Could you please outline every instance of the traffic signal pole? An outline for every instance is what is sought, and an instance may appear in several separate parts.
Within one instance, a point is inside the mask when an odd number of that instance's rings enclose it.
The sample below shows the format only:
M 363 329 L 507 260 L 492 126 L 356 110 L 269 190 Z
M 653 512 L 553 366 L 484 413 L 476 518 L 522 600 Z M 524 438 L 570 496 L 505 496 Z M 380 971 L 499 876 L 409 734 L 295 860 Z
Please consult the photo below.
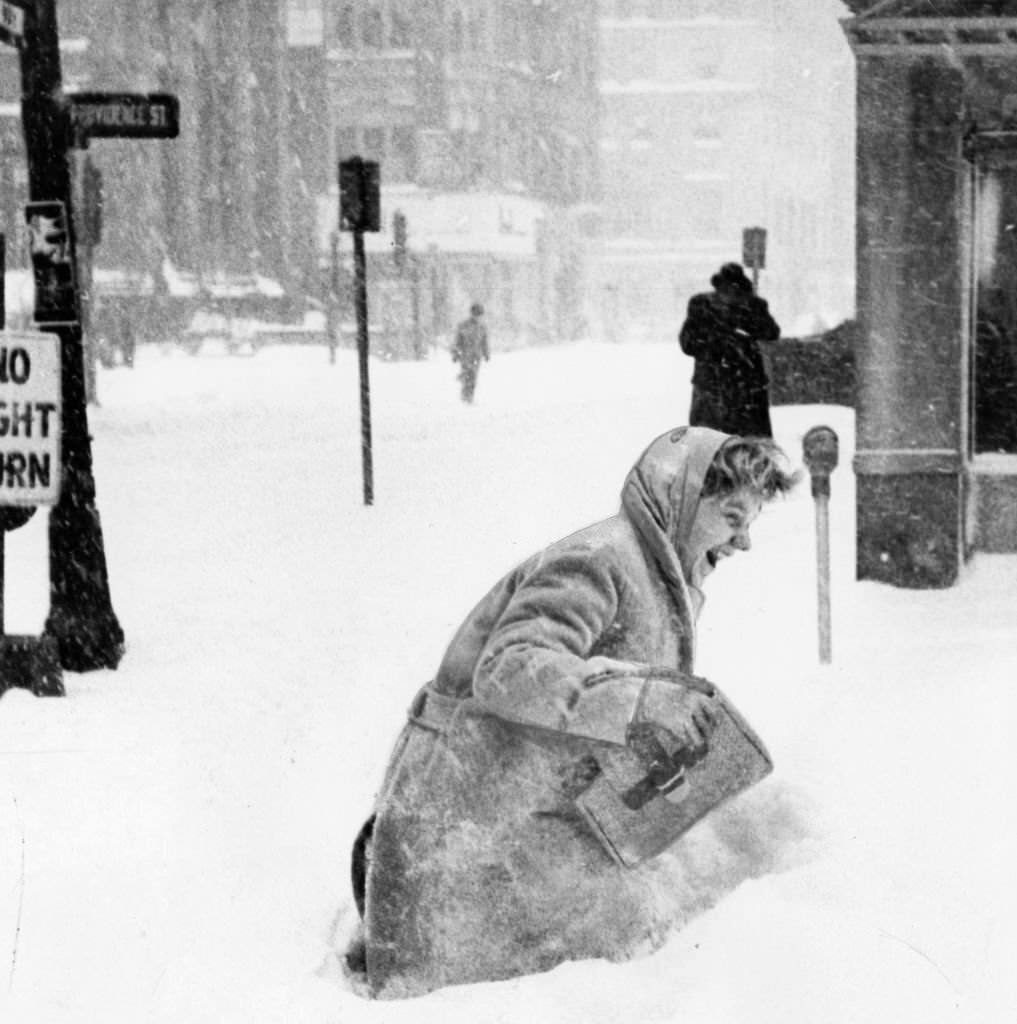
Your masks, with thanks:
M 353 233 L 354 271 L 354 295 L 357 323 L 357 338 L 360 393 L 363 488 L 364 505 L 373 505 L 373 465 L 371 427 L 369 370 L 369 342 L 365 248 L 363 235 L 365 231 L 380 231 L 380 169 L 378 163 L 355 156 L 339 162 L 339 228 Z
M 124 636 L 111 604 L 102 532 L 96 502 L 91 446 L 87 420 L 82 327 L 80 320 L 80 296 L 75 292 L 66 322 L 39 322 L 37 313 L 37 327 L 59 336 L 61 361 L 63 478 L 59 498 L 49 516 L 50 610 L 43 633 L 56 641 L 62 668 L 77 672 L 116 667 L 123 654 Z M 55 0 L 36 0 L 26 6 L 25 31 L 21 50 L 22 116 L 28 162 L 29 198 L 32 202 L 53 201 L 64 204 L 71 264 L 76 262 L 69 154 L 72 145 L 71 114 L 62 87 Z M 37 295 L 45 284 L 37 266 L 35 272 Z
M 360 395 L 362 466 L 363 480 L 363 497 L 365 505 L 373 505 L 373 468 L 369 364 L 369 346 L 365 250 L 362 230 L 354 230 L 353 235 L 355 281 L 355 297 Z

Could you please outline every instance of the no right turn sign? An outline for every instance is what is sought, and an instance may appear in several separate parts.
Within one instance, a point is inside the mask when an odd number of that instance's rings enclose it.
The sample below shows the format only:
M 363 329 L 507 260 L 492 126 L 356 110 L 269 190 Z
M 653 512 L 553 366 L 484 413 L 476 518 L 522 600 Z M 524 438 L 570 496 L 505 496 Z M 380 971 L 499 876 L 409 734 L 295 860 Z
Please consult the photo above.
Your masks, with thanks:
M 61 473 L 61 403 L 59 337 L 49 332 L 0 331 L 0 506 L 54 505 L 59 497 Z

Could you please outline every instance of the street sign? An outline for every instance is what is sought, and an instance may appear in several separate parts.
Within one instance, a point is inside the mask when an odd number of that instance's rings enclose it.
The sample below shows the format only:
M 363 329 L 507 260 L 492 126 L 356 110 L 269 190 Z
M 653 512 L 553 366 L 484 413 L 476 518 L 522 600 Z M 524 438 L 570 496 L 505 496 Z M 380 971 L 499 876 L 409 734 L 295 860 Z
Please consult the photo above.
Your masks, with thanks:
M 51 332 L 0 331 L 0 506 L 30 506 L 55 504 L 59 496 L 61 473 L 61 377 L 59 336 Z
M 341 161 L 339 165 L 340 217 L 340 230 L 352 232 L 380 232 L 380 167 L 378 162 L 362 160 L 358 155 Z
M 82 146 L 91 138 L 176 138 L 179 134 L 179 101 L 175 95 L 163 93 L 128 93 L 82 92 L 69 95 L 71 119 L 76 142 Z
M 767 233 L 765 228 L 759 227 L 751 227 L 743 229 L 743 265 L 756 270 L 765 268 L 766 246 Z
M 29 238 L 29 251 L 33 267 L 35 286 L 35 304 L 34 319 L 37 324 L 77 323 L 78 307 L 74 263 L 71 257 L 69 230 L 64 202 L 54 201 L 29 202 L 24 206 Z
M 0 41 L 7 43 L 16 47 L 21 47 L 24 33 L 25 10 L 19 6 L 6 0 L 0 0 Z

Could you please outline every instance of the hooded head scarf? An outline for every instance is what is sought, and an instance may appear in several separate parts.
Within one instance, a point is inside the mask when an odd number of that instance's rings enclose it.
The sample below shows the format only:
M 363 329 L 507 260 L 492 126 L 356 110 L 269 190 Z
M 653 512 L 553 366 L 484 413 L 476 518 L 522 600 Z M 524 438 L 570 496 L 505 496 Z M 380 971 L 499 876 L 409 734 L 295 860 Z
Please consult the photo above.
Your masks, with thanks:
M 703 594 L 691 585 L 692 555 L 688 543 L 707 471 L 716 453 L 733 436 L 709 428 L 683 427 L 671 431 L 655 439 L 642 454 L 627 476 L 622 493 L 622 510 L 634 524 L 644 542 L 653 554 L 680 608 L 687 610 L 691 601 L 693 621 L 702 604 Z

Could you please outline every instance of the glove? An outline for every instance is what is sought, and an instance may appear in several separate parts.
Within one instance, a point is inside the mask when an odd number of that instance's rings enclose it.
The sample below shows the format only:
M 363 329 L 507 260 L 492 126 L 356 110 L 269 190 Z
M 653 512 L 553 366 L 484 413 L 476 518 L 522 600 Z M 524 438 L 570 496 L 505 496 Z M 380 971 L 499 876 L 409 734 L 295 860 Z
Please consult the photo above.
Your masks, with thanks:
M 630 745 L 637 748 L 639 739 L 651 732 L 670 752 L 680 748 L 691 751 L 704 748 L 718 720 L 718 712 L 715 690 L 708 681 L 694 676 L 676 673 L 673 678 L 652 674 L 644 685 L 628 728 Z
M 659 794 L 672 803 L 680 803 L 688 794 L 685 770 L 704 759 L 708 751 L 708 739 L 718 719 L 714 688 L 707 681 L 697 677 L 668 672 L 667 677 L 650 676 L 645 684 L 627 731 L 627 745 L 636 755 L 648 774 L 621 796 L 624 802 L 631 810 L 638 810 Z

